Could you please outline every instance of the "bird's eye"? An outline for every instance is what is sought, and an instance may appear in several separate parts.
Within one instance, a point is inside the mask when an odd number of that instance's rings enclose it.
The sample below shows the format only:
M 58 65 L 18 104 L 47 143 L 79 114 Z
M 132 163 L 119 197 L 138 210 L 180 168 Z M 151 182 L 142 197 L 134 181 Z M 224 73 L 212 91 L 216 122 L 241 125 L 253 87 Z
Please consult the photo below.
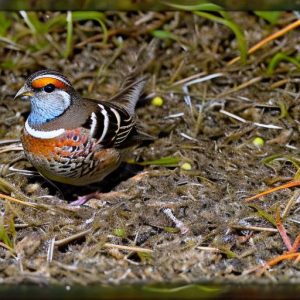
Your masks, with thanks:
M 48 93 L 50 93 L 54 91 L 55 90 L 55 86 L 52 84 L 48 84 L 44 87 L 44 91 Z

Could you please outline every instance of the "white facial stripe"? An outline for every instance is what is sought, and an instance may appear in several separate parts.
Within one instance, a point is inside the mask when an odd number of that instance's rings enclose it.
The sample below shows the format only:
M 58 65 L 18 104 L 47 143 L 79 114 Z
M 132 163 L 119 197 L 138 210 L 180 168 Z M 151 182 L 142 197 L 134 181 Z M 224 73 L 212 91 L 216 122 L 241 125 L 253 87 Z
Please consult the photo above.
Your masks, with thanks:
M 101 109 L 101 112 L 104 118 L 104 125 L 103 132 L 99 140 L 97 141 L 100 143 L 101 143 L 105 136 L 107 132 L 109 123 L 109 118 L 106 110 L 103 105 L 99 104 L 98 104 Z
M 25 124 L 25 128 L 26 130 L 31 136 L 42 139 L 49 139 L 57 137 L 65 132 L 65 129 L 62 128 L 57 130 L 47 131 L 42 131 L 34 129 L 29 125 L 28 120 L 27 120 Z
M 91 137 L 92 137 L 94 136 L 97 123 L 96 114 L 93 112 L 92 111 L 91 118 L 92 122 L 90 132 Z
M 45 75 L 41 75 L 34 78 L 34 80 L 40 79 L 43 78 L 53 78 L 58 80 L 61 81 L 67 85 L 70 85 L 67 81 L 62 78 L 62 77 L 51 74 L 43 74 Z

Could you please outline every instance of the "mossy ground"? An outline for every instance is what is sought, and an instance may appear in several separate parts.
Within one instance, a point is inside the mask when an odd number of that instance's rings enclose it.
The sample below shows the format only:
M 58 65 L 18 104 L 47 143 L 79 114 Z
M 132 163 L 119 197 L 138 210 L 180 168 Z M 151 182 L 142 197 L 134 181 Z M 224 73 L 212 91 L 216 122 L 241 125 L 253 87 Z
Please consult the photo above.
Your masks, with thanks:
M 12 249 L 0 245 L 0 283 L 89 284 L 93 283 L 114 284 L 165 282 L 186 283 L 205 281 L 235 283 L 248 282 L 299 282 L 300 268 L 293 260 L 282 262 L 260 276 L 255 272 L 248 272 L 263 262 L 283 253 L 286 249 L 275 227 L 258 212 L 265 211 L 275 219 L 277 208 L 282 214 L 293 196 L 295 201 L 286 213 L 283 223 L 292 241 L 299 233 L 299 200 L 297 189 L 285 190 L 256 201 L 257 208 L 248 206 L 244 199 L 276 183 L 292 179 L 297 171 L 299 160 L 299 69 L 289 62 L 282 62 L 271 75 L 267 75 L 268 62 L 279 51 L 294 56 L 299 50 L 300 34 L 294 31 L 267 45 L 249 58 L 246 64 L 227 65 L 229 60 L 239 55 L 234 34 L 227 27 L 184 12 L 129 13 L 109 12 L 105 14 L 109 40 L 103 42 L 102 30 L 96 22 L 88 21 L 74 23 L 72 55 L 62 59 L 60 50 L 65 46 L 66 31 L 59 27 L 47 35 L 32 35 L 23 20 L 15 15 L 15 21 L 9 32 L 11 36 L 24 33 L 16 45 L 5 42 L 0 50 L 1 70 L 0 136 L 2 140 L 19 138 L 30 108 L 27 102 L 13 101 L 13 97 L 28 75 L 37 70 L 47 68 L 62 71 L 85 97 L 105 99 L 117 92 L 124 76 L 134 61 L 133 57 L 143 45 L 151 43 L 153 30 L 162 29 L 172 32 L 173 37 L 159 40 L 153 63 L 146 70 L 150 77 L 145 90 L 145 97 L 138 106 L 137 113 L 144 130 L 158 139 L 135 149 L 130 158 L 138 162 L 155 160 L 165 157 L 178 157 L 179 165 L 170 167 L 149 165 L 143 167 L 129 164 L 123 166 L 103 183 L 88 187 L 86 191 L 101 190 L 105 192 L 101 200 L 92 200 L 82 207 L 71 207 L 67 202 L 86 192 L 80 188 L 57 185 L 61 191 L 39 176 L 26 176 L 7 169 L 8 166 L 20 169 L 33 170 L 25 158 L 14 162 L 15 158 L 22 156 L 22 151 L 0 151 L 2 177 L 0 187 L 2 192 L 21 200 L 37 203 L 34 208 L 0 199 L 2 242 Z M 294 20 L 293 13 L 285 13 L 276 27 L 250 13 L 231 13 L 234 19 L 245 32 L 249 45 L 253 45 L 266 36 Z M 192 105 L 185 104 L 183 86 L 191 80 L 219 72 L 223 75 L 188 87 Z M 185 235 L 180 233 L 162 211 L 165 206 L 171 208 L 175 216 L 190 229 Z M 152 254 L 108 247 L 106 243 L 151 249 Z M 163 106 L 153 106 L 150 99 L 160 95 L 164 101 Z M 262 137 L 265 143 L 259 148 L 253 144 L 254 137 Z M 53 14 L 39 14 L 40 20 L 52 18 Z M 191 170 L 185 170 L 180 167 L 185 161 L 191 165 Z M 266 163 L 265 159 L 276 154 L 278 158 Z M 245 229 L 251 225 L 262 228 L 255 231 Z M 231 117 L 228 112 L 247 121 Z

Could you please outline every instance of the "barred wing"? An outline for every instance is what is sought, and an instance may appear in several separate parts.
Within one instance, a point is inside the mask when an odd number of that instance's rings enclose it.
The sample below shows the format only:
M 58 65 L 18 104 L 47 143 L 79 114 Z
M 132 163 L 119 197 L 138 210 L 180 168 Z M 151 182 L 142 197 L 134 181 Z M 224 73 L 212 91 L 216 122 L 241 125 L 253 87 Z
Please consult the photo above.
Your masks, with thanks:
M 113 104 L 108 102 L 99 102 L 96 109 L 91 114 L 88 121 L 82 126 L 90 130 L 90 136 L 95 139 L 97 144 L 99 144 L 104 147 L 121 147 L 126 144 L 131 135 L 136 132 L 135 127 L 135 117 L 130 115 L 124 108 Z

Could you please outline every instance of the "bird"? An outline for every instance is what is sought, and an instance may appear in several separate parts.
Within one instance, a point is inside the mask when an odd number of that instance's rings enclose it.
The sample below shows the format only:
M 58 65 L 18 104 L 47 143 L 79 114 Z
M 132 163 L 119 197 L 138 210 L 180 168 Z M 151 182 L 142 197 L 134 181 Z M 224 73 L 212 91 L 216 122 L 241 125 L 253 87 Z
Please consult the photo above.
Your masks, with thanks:
M 50 70 L 41 70 L 30 75 L 16 95 L 15 99 L 29 100 L 31 104 L 31 111 L 25 123 L 21 138 L 22 143 L 26 157 L 41 175 L 53 181 L 76 186 L 83 186 L 97 182 L 101 182 L 104 178 L 117 169 L 132 147 L 150 136 L 139 131 L 135 110 L 136 104 L 140 98 L 147 80 L 147 76 L 137 76 L 133 73 L 126 77 L 118 93 L 108 100 L 99 100 L 84 98 L 76 91 L 67 77 L 58 71 Z M 83 204 L 92 197 L 88 196 L 78 198 L 77 204 Z

